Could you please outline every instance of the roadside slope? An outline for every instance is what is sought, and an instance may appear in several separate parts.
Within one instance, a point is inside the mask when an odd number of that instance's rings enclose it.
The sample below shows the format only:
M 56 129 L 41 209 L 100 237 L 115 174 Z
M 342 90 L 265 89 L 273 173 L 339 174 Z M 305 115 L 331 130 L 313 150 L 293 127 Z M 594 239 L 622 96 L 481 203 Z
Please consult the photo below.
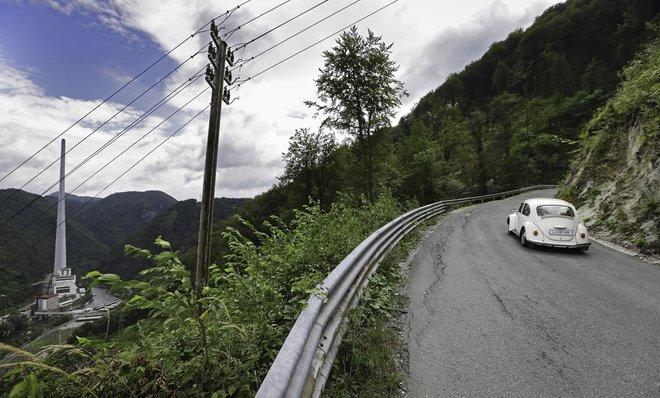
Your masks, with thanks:
M 563 184 L 559 195 L 577 205 L 585 223 L 591 231 L 607 239 L 623 245 L 634 245 L 636 249 L 649 253 L 660 253 L 660 125 L 660 38 L 656 38 L 646 48 L 623 72 L 624 81 L 613 98 L 595 114 L 584 130 L 580 149 L 571 167 L 572 171 Z M 660 32 L 660 24 L 655 24 L 656 33 Z

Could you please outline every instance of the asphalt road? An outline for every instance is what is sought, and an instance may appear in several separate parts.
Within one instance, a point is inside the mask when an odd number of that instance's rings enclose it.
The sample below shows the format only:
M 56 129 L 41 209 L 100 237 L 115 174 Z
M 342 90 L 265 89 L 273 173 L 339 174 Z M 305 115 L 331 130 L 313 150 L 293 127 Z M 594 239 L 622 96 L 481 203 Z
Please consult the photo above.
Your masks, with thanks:
M 530 193 L 465 209 L 446 218 L 421 246 L 413 259 L 406 289 L 410 299 L 407 321 L 409 374 L 407 397 L 660 397 L 660 268 L 596 243 L 585 253 L 554 249 L 529 249 L 522 247 L 515 236 L 507 234 L 506 217 L 523 198 L 555 195 L 553 190 Z

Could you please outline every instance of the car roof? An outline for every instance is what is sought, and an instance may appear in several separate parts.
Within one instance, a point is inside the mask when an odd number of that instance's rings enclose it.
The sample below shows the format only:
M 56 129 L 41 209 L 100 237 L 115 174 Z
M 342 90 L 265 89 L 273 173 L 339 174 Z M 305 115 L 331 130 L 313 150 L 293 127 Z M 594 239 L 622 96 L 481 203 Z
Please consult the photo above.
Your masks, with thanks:
M 527 203 L 531 206 L 548 205 L 561 205 L 565 206 L 574 207 L 573 205 L 568 202 L 564 200 L 553 198 L 530 198 L 523 201 Z

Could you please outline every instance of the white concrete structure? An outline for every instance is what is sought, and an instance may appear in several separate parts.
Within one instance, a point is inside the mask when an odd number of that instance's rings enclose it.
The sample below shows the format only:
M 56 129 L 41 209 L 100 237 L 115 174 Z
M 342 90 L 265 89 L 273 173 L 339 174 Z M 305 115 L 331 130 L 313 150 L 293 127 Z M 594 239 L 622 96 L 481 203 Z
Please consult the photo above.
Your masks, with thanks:
M 76 280 L 77 280 L 76 275 L 72 274 L 70 268 L 65 268 L 57 270 L 58 274 L 52 276 L 52 285 L 53 293 L 57 295 L 61 298 L 67 296 L 78 296 L 78 290 Z
M 58 201 L 56 239 L 53 273 L 51 284 L 51 293 L 55 294 L 60 298 L 71 296 L 75 299 L 79 296 L 76 280 L 77 278 L 67 266 L 66 257 L 66 235 L 65 192 L 65 155 L 66 151 L 65 140 L 62 138 L 61 145 L 60 174 Z
M 53 275 L 55 276 L 59 274 L 59 269 L 67 268 L 66 259 L 66 229 L 65 198 L 65 140 L 62 138 L 61 145 L 60 174 L 59 185 L 59 190 L 57 212 L 57 222 L 54 265 Z

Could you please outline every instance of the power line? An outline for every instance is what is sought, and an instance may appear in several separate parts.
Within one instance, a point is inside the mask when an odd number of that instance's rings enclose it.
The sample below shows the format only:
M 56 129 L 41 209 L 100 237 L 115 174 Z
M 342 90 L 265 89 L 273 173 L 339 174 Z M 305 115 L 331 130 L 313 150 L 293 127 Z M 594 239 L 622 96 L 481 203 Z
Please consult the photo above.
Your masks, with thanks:
M 305 28 L 297 32 L 283 40 L 277 43 L 265 50 L 254 56 L 253 56 L 246 60 L 237 60 L 237 66 L 230 70 L 232 72 L 237 69 L 241 68 L 241 67 L 262 55 L 285 43 L 295 37 L 301 34 L 325 21 L 339 13 L 356 4 L 361 0 L 355 0 L 355 1 L 347 5 L 323 18 L 319 20 Z
M 298 14 L 293 17 L 269 30 L 254 38 L 248 42 L 237 45 L 233 50 L 235 51 L 244 48 L 250 44 L 267 35 L 298 18 L 303 15 L 317 8 L 329 0 L 324 0 L 319 3 Z
M 205 69 L 203 68 L 193 76 L 173 90 L 165 97 L 121 131 L 84 160 L 65 175 L 64 178 L 68 177 L 101 152 L 115 142 L 122 136 L 165 104 L 189 87 L 204 74 L 198 74 Z M 2 224 L 6 225 L 35 202 L 42 196 L 58 184 L 58 180 L 38 196 L 35 197 L 32 201 L 25 205 L 11 217 Z M 31 224 L 41 217 L 59 203 L 59 201 L 52 205 L 28 223 Z M 12 235 L 12 237 L 0 245 L 3 246 L 14 238 L 27 227 L 27 225 L 20 230 Z M 91 177 L 65 195 L 67 197 L 90 179 Z M 162 121 L 153 129 L 148 132 L 150 133 L 173 115 Z M 175 113 L 181 110 L 183 108 L 178 108 Z M 144 136 L 137 140 L 139 142 Z M 98 174 L 98 171 L 92 175 Z
M 231 36 L 234 33 L 239 30 L 243 27 L 268 14 L 273 11 L 288 3 L 293 0 L 287 0 L 266 11 L 258 15 L 244 23 L 231 30 L 223 35 L 222 38 L 228 40 Z
M 169 115 L 150 130 L 144 134 L 137 140 L 135 141 L 94 173 L 86 179 L 75 188 L 71 192 L 75 191 L 108 166 L 115 161 L 138 143 L 145 138 L 162 125 L 183 109 L 195 100 L 209 89 L 209 87 L 206 87 L 183 105 Z M 186 125 L 192 121 L 191 119 Z M 135 165 L 130 167 L 132 169 Z
M 211 20 L 214 21 L 225 15 L 225 19 L 218 23 L 218 25 L 220 25 L 227 21 L 231 15 L 241 7 L 246 4 L 250 2 L 252 0 L 247 0 L 242 3 L 236 6 L 231 10 L 225 11 L 227 12 L 216 17 Z M 202 29 L 209 25 L 211 22 L 210 20 Z M 201 33 L 201 29 L 197 32 L 197 33 Z
M 210 105 L 207 106 L 187 121 L 184 124 L 171 134 L 155 147 L 145 154 L 145 155 L 132 165 L 116 178 L 99 191 L 88 201 L 70 215 L 67 218 L 64 222 L 71 219 L 90 203 L 121 178 L 149 156 L 185 127 L 208 109 Z M 56 231 L 60 224 L 57 224 L 55 228 L 43 235 L 28 248 L 19 255 L 13 258 L 5 265 L 0 268 L 0 270 L 7 268 L 11 264 L 15 263 L 16 260 L 22 257 L 29 252 L 44 239 L 55 231 Z M 209 89 L 205 88 L 198 96 Z
M 129 131 L 134 128 L 152 114 L 189 87 L 203 75 L 202 73 L 204 69 L 204 67 L 196 72 L 193 76 L 182 83 L 174 89 L 166 96 L 153 105 L 149 110 L 145 111 L 142 115 L 132 122 L 120 132 L 90 155 L 72 170 L 67 173 L 65 177 L 69 177 L 74 172 L 79 169 L 90 160 L 119 139 Z M 47 188 L 46 192 L 56 186 L 57 182 Z
M 248 81 L 250 81 L 296 56 L 306 51 L 324 41 L 351 27 L 381 11 L 395 3 L 399 0 L 394 0 L 389 3 L 359 19 L 339 30 L 323 38 L 299 51 L 280 61 L 261 71 L 254 75 L 247 78 L 247 79 L 236 81 L 239 83 L 237 88 Z

